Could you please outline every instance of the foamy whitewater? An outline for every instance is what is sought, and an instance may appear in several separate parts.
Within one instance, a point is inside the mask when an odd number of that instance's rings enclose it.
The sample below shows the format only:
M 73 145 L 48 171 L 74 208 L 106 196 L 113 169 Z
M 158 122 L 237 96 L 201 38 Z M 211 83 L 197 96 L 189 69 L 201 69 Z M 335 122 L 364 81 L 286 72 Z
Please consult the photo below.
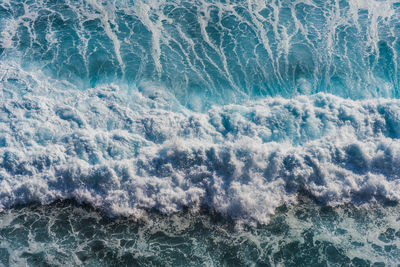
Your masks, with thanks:
M 400 0 L 301 1 L 210 1 L 50 0 L 32 1 L 0 0 L 0 264 L 9 265 L 133 265 L 273 265 L 292 266 L 316 264 L 366 266 L 390 266 L 400 262 L 400 210 L 397 205 L 400 198 L 400 74 L 398 69 L 400 46 Z M 95 217 L 91 223 L 103 233 L 100 249 L 84 248 L 94 237 L 75 235 L 86 230 L 84 220 Z M 163 246 L 179 253 L 172 257 L 151 252 L 148 246 L 158 231 L 168 232 Z M 187 237 L 197 241 L 180 250 L 171 236 Z M 239 236 L 246 236 L 256 244 L 258 253 L 254 254 L 238 241 Z M 121 236 L 136 235 L 134 251 L 122 246 Z M 201 235 L 225 241 L 227 248 L 206 244 Z M 227 222 L 237 225 L 230 240 L 225 234 Z M 113 228 L 117 225 L 129 227 L 117 235 Z M 315 214 L 328 214 L 329 219 L 318 221 Z M 155 228 L 146 240 L 140 232 Z M 240 249 L 231 256 L 224 254 L 230 249 Z M 299 255 L 287 254 L 284 249 L 298 251 Z M 67 219 L 70 225 L 67 231 L 61 222 Z M 226 222 L 214 222 L 209 217 L 217 217 Z M 198 236 L 191 232 L 199 224 Z M 33 218 L 41 224 L 27 224 Z M 339 232 L 331 225 L 342 225 Z M 203 254 L 215 249 L 217 254 Z M 45 231 L 50 239 L 42 238 Z

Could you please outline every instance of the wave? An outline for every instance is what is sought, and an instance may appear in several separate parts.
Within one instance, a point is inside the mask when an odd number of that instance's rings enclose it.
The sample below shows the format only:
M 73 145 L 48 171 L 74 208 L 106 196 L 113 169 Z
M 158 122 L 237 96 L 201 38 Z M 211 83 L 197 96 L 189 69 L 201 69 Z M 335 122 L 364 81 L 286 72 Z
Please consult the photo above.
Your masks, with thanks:
M 122 82 L 138 87 L 144 80 L 161 84 L 184 105 L 195 110 L 207 110 L 214 104 L 229 104 L 267 96 L 278 96 L 291 97 L 297 94 L 331 93 L 346 98 L 358 99 L 378 97 L 399 97 L 399 52 L 400 6 L 398 0 L 382 1 L 371 0 L 339 1 L 206 1 L 136 1 L 126 0 L 116 1 L 90 0 L 82 1 L 60 0 L 43 0 L 22 3 L 18 1 L 0 1 L 0 55 L 3 61 L 19 58 L 24 69 L 42 69 L 47 75 L 60 80 L 65 80 L 81 88 L 89 88 L 113 82 Z M 198 98 L 205 99 L 201 103 Z
M 34 202 L 45 204 L 56 200 L 73 199 L 98 207 L 112 216 L 129 216 L 140 217 L 144 210 L 154 209 L 168 215 L 188 207 L 195 210 L 204 207 L 239 221 L 266 223 L 277 206 L 295 202 L 298 191 L 307 191 L 319 201 L 328 205 L 347 203 L 364 204 L 399 200 L 400 132 L 400 99 L 353 100 L 322 93 L 288 99 L 278 97 L 222 106 L 216 105 L 204 112 L 196 112 L 185 107 L 168 91 L 157 85 L 148 83 L 139 88 L 113 84 L 104 85 L 83 91 L 66 82 L 47 78 L 38 72 L 23 71 L 18 65 L 2 64 L 1 69 L 5 70 L 1 83 L 0 126 L 0 209 L 6 209 L 18 204 Z

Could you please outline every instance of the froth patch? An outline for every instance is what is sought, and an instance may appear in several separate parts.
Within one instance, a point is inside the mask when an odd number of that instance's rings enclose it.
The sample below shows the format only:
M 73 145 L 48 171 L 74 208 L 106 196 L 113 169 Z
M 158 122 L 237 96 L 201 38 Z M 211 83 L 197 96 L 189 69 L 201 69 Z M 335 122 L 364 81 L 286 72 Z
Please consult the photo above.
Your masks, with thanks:
M 0 127 L 0 208 L 6 209 L 20 203 L 48 203 L 61 199 L 74 199 L 100 208 L 110 215 L 141 216 L 144 210 L 153 209 L 168 214 L 187 208 L 197 209 L 203 206 L 232 218 L 249 222 L 267 222 L 277 206 L 295 201 L 297 192 L 306 190 L 324 204 L 333 205 L 350 202 L 357 204 L 400 200 L 399 172 L 400 102 L 396 100 L 373 100 L 353 101 L 325 94 L 302 96 L 292 99 L 270 98 L 239 105 L 215 106 L 202 113 L 186 110 L 169 94 L 157 94 L 157 86 L 139 89 L 108 85 L 84 91 L 74 89 L 62 90 L 57 86 L 37 77 L 32 73 L 10 71 L 2 83 Z

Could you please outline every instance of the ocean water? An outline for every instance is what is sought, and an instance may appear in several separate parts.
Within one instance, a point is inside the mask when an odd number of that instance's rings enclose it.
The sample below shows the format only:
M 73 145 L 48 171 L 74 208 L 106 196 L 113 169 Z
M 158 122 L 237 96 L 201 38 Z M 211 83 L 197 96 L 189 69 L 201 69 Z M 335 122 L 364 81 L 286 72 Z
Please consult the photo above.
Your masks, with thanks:
M 235 1 L 57 0 L 0 0 L 0 265 L 9 266 L 393 266 L 400 264 L 400 73 L 400 0 L 239 0 Z

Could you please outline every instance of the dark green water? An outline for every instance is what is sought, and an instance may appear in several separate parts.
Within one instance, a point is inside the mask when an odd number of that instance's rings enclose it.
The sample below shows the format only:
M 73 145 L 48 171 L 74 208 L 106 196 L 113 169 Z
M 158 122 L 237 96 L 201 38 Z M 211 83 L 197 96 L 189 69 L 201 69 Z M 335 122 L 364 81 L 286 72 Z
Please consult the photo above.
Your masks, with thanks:
M 46 206 L 34 205 L 16 208 L 0 213 L 0 255 L 1 263 L 6 266 L 194 266 L 396 266 L 400 258 L 400 210 L 399 206 L 376 207 L 365 209 L 352 206 L 328 207 L 319 205 L 308 198 L 301 196 L 298 205 L 289 207 L 284 206 L 280 207 L 267 225 L 250 226 L 241 225 L 208 211 L 186 211 L 170 216 L 161 215 L 155 212 L 149 212 L 140 220 L 125 218 L 110 218 L 89 207 L 70 202 L 60 202 Z

